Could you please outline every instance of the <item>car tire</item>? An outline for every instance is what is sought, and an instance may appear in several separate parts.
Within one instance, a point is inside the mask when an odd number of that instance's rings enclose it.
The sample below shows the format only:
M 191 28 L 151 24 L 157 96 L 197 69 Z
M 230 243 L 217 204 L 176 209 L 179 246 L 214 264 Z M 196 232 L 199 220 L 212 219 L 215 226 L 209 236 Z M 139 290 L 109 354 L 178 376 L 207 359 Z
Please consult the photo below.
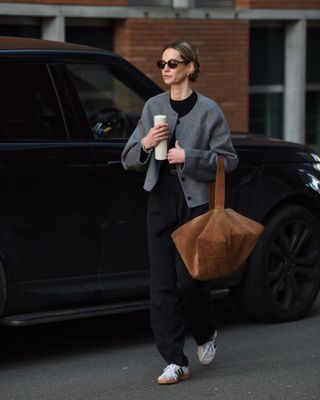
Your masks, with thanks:
M 0 317 L 2 314 L 4 309 L 6 298 L 6 282 L 4 270 L 4 269 L 2 264 L 0 260 Z
M 320 288 L 320 232 L 319 225 L 310 212 L 298 205 L 287 205 L 276 210 L 264 223 L 265 231 L 258 242 L 245 267 L 243 277 L 240 284 L 235 290 L 236 298 L 246 315 L 256 320 L 267 322 L 283 322 L 297 320 L 306 315 L 315 301 Z

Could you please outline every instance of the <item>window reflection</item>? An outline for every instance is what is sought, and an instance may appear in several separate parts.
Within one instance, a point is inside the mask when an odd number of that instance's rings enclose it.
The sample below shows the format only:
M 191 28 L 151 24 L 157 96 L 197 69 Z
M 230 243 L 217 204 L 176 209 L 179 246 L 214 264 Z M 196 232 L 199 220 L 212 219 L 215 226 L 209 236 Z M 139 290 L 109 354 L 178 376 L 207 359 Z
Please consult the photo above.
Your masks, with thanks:
M 69 75 L 79 96 L 92 130 L 93 137 L 96 139 L 107 139 L 124 138 L 129 136 L 137 124 L 140 117 L 144 101 L 126 85 L 116 77 L 119 73 L 119 69 L 113 71 L 112 66 L 108 66 L 103 64 L 69 64 L 67 67 Z

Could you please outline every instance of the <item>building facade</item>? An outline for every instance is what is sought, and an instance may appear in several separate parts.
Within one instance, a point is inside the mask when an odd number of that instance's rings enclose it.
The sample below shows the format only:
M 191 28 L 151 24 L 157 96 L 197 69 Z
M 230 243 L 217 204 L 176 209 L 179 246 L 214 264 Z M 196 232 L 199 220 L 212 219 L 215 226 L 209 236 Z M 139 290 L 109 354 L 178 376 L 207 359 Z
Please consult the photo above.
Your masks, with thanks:
M 224 110 L 232 130 L 253 132 L 297 142 L 320 145 L 320 0 L 29 0 L 0 0 L 0 35 L 33 37 L 87 44 L 111 50 L 125 57 L 162 86 L 159 72 L 154 65 L 161 55 L 162 46 L 169 41 L 176 39 L 185 39 L 190 41 L 199 49 L 201 65 L 201 75 L 194 88 L 217 101 Z

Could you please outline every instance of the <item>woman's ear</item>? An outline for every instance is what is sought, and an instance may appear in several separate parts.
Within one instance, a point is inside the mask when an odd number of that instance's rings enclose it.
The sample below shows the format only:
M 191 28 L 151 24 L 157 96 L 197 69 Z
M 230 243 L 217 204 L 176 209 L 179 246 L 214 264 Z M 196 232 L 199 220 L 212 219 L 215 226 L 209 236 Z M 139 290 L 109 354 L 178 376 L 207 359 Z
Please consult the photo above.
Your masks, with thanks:
M 195 69 L 195 66 L 193 61 L 191 61 L 188 65 L 187 69 L 188 75 L 188 76 L 194 73 Z

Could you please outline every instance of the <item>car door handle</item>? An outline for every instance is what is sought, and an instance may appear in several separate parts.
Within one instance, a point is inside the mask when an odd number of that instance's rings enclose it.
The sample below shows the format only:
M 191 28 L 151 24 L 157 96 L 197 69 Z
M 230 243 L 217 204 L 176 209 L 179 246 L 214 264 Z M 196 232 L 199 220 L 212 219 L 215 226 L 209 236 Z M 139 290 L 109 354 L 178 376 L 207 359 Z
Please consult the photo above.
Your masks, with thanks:
M 107 164 L 108 167 L 119 167 L 121 166 L 122 168 L 122 163 L 119 159 L 118 161 L 108 161 Z

